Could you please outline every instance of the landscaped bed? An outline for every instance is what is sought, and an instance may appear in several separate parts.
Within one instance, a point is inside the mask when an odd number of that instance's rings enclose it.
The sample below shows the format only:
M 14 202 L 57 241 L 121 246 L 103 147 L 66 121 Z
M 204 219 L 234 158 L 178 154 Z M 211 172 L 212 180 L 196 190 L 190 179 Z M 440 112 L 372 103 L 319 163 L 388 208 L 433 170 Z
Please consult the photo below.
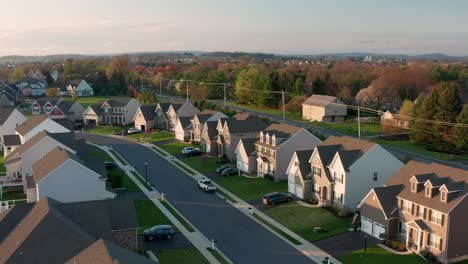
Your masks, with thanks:
M 326 209 L 324 208 L 311 208 L 300 205 L 294 202 L 290 202 L 267 209 L 263 212 L 303 238 L 311 242 L 335 235 L 346 231 L 353 226 L 351 225 L 352 219 L 348 217 L 340 217 L 336 216 Z M 314 228 L 320 227 L 329 231 L 326 232 L 314 232 Z
M 241 176 L 230 176 L 221 178 L 214 181 L 245 201 L 248 201 L 257 199 L 261 199 L 265 194 L 273 192 L 287 192 L 287 181 L 276 182 L 261 178 L 248 178 Z
M 209 263 L 201 253 L 195 248 L 191 248 L 187 249 L 162 249 L 155 251 L 155 254 L 158 259 L 160 264 L 202 264 Z
M 399 255 L 389 252 L 381 247 L 375 246 L 371 246 L 373 247 L 368 247 L 366 252 L 362 249 L 336 258 L 343 263 L 348 264 L 374 263 L 381 264 L 392 264 L 396 263 L 401 264 L 408 264 L 429 263 L 416 254 L 404 255 Z

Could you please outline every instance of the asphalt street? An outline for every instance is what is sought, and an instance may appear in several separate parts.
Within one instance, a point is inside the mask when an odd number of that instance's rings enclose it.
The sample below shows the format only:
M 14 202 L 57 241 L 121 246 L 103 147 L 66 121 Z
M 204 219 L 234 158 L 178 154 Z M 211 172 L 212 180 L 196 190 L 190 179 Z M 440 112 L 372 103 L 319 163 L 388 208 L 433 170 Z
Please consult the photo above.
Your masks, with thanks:
M 168 200 L 199 230 L 208 238 L 217 240 L 217 247 L 235 263 L 253 263 L 257 264 L 264 263 L 286 263 L 290 264 L 299 263 L 312 263 L 310 259 L 256 222 L 214 194 L 208 194 L 198 189 L 195 181 L 183 172 L 148 148 L 135 143 L 119 139 L 82 133 L 78 133 L 77 138 L 85 138 L 89 141 L 104 145 L 113 145 L 115 150 L 127 160 L 131 165 L 135 166 L 139 173 L 145 177 L 146 173 L 144 162 L 148 162 L 148 179 L 160 192 L 164 192 Z

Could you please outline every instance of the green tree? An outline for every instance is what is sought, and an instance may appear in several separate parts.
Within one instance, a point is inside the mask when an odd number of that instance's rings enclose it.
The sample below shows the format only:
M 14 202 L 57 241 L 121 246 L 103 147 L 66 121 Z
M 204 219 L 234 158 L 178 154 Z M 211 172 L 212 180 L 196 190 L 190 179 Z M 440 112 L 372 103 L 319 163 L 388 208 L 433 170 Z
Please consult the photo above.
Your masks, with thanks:
M 296 95 L 301 95 L 303 94 L 304 86 L 304 79 L 302 77 L 298 77 L 295 82 L 294 87 L 294 91 L 292 92 Z
M 250 68 L 240 71 L 237 77 L 236 83 L 235 94 L 237 102 L 244 104 L 250 103 L 254 102 L 257 98 L 258 92 L 253 91 L 258 89 L 260 86 L 260 73 L 258 69 L 254 67 L 250 67 Z
M 11 79 L 15 82 L 19 80 L 24 77 L 25 77 L 25 74 L 23 69 L 18 67 L 15 67 L 13 71 Z
M 468 128 L 466 127 L 456 126 L 454 129 L 453 133 L 452 142 L 458 150 L 468 151 Z M 459 114 L 456 119 L 458 125 L 468 125 L 468 104 L 465 104 L 462 111 Z
M 312 83 L 312 89 L 314 94 L 321 94 L 321 95 L 325 94 L 325 83 L 321 80 L 320 76 L 317 76 Z

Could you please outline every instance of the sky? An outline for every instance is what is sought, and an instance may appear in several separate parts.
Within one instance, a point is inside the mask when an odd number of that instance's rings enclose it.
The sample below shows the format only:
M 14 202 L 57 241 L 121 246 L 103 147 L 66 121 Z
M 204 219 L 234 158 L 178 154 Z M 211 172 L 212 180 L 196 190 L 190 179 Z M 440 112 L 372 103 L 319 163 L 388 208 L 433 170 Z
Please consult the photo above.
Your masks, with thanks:
M 308 54 L 361 52 L 411 54 L 444 53 L 450 55 L 468 55 L 468 1 L 462 0 L 320 0 L 116 0 L 0 0 L 1 11 L 0 20 L 0 55 L 93 54 L 101 54 L 152 51 L 235 51 L 289 54 Z

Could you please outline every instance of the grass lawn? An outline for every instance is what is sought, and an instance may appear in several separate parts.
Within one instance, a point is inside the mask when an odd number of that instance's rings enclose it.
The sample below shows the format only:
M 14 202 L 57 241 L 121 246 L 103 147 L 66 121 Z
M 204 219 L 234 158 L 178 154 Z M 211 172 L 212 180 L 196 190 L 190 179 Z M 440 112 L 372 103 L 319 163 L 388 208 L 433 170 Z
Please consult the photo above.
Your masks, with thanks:
M 330 212 L 323 208 L 308 208 L 293 202 L 291 202 L 265 210 L 264 213 L 271 217 L 308 241 L 312 242 L 344 232 L 351 227 L 351 218 L 336 217 Z M 328 229 L 328 232 L 320 233 L 313 232 L 313 227 L 320 227 Z
M 26 199 L 26 195 L 24 193 L 20 192 L 8 192 L 4 191 L 2 195 L 2 198 L 0 198 L 0 201 L 17 200 L 19 200 Z
M 402 149 L 403 150 L 438 159 L 450 160 L 450 154 L 436 152 L 426 149 L 425 145 L 422 144 L 412 143 L 408 141 L 402 141 L 378 139 L 371 139 L 379 144 Z M 454 160 L 463 161 L 468 160 L 468 155 L 454 155 Z
M 109 99 L 109 97 L 102 96 L 102 97 L 97 96 L 95 97 L 79 97 L 77 100 L 85 109 L 90 105 L 96 104 L 101 101 L 104 101 Z M 65 101 L 72 101 L 72 97 L 64 97 Z
M 181 154 L 181 150 L 186 147 L 198 147 L 187 143 L 175 142 L 172 143 L 165 144 L 158 146 L 162 149 L 173 155 L 177 154 Z
M 0 173 L 5 172 L 6 172 L 6 169 L 4 165 L 4 156 L 3 152 L 0 152 Z
M 161 201 L 161 204 L 169 210 L 172 214 L 189 232 L 193 232 L 195 231 L 193 227 L 183 218 L 174 210 L 174 208 L 165 201 Z
M 170 139 L 174 139 L 174 137 L 175 137 L 173 133 L 165 132 L 154 132 L 152 133 L 139 133 L 130 135 L 127 137 L 134 139 L 138 139 L 143 140 L 149 142 L 156 142 Z
M 336 258 L 343 263 L 348 264 L 352 264 L 356 263 L 363 264 L 371 264 L 375 263 L 382 264 L 392 264 L 396 263 L 401 264 L 406 264 L 429 263 L 416 254 L 406 255 L 399 255 L 389 252 L 384 249 L 377 246 L 367 248 L 366 253 L 362 250 L 355 251 L 350 253 Z
M 161 151 L 160 149 L 156 147 L 152 147 L 153 150 L 159 153 L 159 154 L 163 156 L 167 156 L 167 154 L 166 153 Z
M 153 189 L 149 183 L 147 185 L 146 183 L 146 179 L 144 179 L 140 176 L 134 171 L 132 171 L 132 173 L 142 185 L 146 187 L 147 190 L 152 191 Z M 134 185 L 133 181 L 132 182 Z
M 287 181 L 283 181 L 279 182 L 272 181 L 261 178 L 252 179 L 240 176 L 230 176 L 222 178 L 216 180 L 216 184 L 217 183 L 239 197 L 244 200 L 248 201 L 262 198 L 265 194 L 273 192 L 287 192 Z
M 114 161 L 112 159 L 106 152 L 95 146 L 90 144 L 88 144 L 88 155 L 95 157 L 99 159 L 104 162 L 110 162 Z
M 224 165 L 216 162 L 220 159 L 216 157 L 210 157 L 202 158 L 202 156 L 195 156 L 197 157 L 192 157 L 184 158 L 180 161 L 182 161 L 194 169 L 204 174 L 211 173 L 215 173 L 217 168 Z M 235 162 L 230 162 L 229 164 L 235 165 Z
M 209 264 L 208 260 L 206 260 L 204 256 L 195 248 L 188 249 L 163 249 L 155 251 L 155 256 L 159 259 L 159 263 L 164 264 Z
M 136 210 L 138 221 L 140 228 L 140 233 L 144 230 L 152 227 L 156 225 L 162 225 L 164 224 L 173 225 L 169 219 L 160 211 L 152 201 L 148 199 L 142 200 L 134 200 L 134 203 Z
M 254 217 L 263 223 L 268 226 L 276 232 L 291 242 L 296 245 L 301 245 L 302 243 L 297 240 L 281 230 L 264 219 L 258 215 L 254 213 Z
M 348 135 L 354 136 L 358 136 L 358 123 L 356 122 L 348 123 L 344 123 L 334 124 L 317 122 L 313 122 L 310 124 L 327 129 L 332 130 Z M 382 133 L 380 123 L 373 123 L 361 122 L 361 136 L 364 136 L 377 135 Z
M 128 165 L 128 164 L 115 150 L 111 149 L 110 152 L 112 152 L 113 155 L 124 165 Z
M 228 263 L 224 257 L 216 250 L 212 250 L 211 248 L 208 248 L 209 252 L 222 264 L 228 264 Z
M 108 135 L 112 135 L 117 133 L 121 133 L 123 129 L 123 127 L 119 126 L 96 126 L 94 127 L 90 127 L 87 132 L 94 134 Z

